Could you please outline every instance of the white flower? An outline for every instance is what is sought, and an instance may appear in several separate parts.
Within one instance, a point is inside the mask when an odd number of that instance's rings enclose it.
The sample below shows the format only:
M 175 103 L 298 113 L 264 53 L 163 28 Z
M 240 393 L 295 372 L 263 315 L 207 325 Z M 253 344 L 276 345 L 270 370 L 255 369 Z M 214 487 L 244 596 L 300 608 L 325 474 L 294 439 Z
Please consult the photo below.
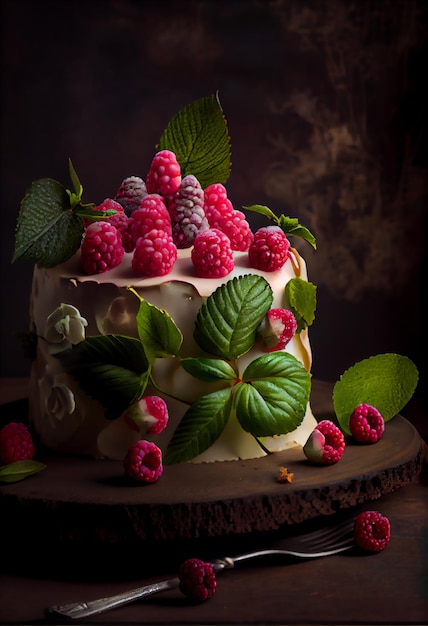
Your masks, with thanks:
M 58 422 L 63 420 L 70 416 L 75 411 L 75 400 L 74 395 L 67 385 L 62 382 L 56 380 L 56 377 L 52 376 L 48 366 L 46 367 L 45 376 L 39 380 L 40 399 L 43 404 L 42 411 L 52 423 Z
M 85 339 L 85 328 L 88 324 L 86 319 L 82 317 L 78 309 L 72 305 L 66 304 L 61 304 L 55 311 L 48 316 L 45 326 L 45 339 L 50 345 L 50 353 L 59 352 L 68 348 L 71 344 L 76 345 Z

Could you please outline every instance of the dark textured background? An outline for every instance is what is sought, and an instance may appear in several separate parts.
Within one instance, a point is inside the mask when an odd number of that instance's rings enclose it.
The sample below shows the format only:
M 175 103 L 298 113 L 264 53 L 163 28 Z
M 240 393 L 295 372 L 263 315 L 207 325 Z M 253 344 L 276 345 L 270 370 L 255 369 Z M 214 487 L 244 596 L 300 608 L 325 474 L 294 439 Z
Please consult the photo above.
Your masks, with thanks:
M 421 287 L 427 284 L 426 243 L 428 175 L 426 120 L 427 3 L 420 0 L 271 0 L 187 1 L 77 0 L 2 0 L 1 275 L 1 376 L 27 376 L 29 367 L 14 332 L 26 329 L 32 266 L 28 261 L 11 264 L 15 223 L 21 199 L 31 181 L 52 176 L 69 188 L 68 161 L 70 156 L 85 188 L 84 200 L 98 203 L 115 192 L 122 179 L 132 174 L 145 177 L 157 142 L 170 117 L 184 105 L 219 90 L 232 141 L 232 173 L 227 188 L 236 209 L 256 202 L 298 218 L 316 234 L 318 249 L 314 254 L 308 244 L 299 247 L 308 263 L 310 278 L 318 287 L 318 310 L 310 335 L 314 354 L 313 376 L 334 382 L 355 361 L 382 352 L 398 352 L 413 358 L 421 373 L 420 395 L 426 388 L 427 368 L 422 346 L 427 337 Z

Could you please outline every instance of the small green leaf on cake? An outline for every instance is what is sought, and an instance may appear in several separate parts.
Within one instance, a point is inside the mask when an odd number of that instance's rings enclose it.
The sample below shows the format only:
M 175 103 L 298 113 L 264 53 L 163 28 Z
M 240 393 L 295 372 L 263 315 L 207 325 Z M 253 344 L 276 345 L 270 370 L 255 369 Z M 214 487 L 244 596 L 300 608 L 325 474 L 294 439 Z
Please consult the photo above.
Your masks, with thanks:
M 213 183 L 226 183 L 229 177 L 231 168 L 231 158 L 230 139 L 226 121 L 217 94 L 196 101 L 180 110 L 170 121 L 160 140 L 159 147 L 160 151 L 166 149 L 174 152 L 181 168 L 182 177 L 192 173 L 197 178 L 203 189 Z
M 271 306 L 273 299 L 272 290 L 268 282 L 262 277 L 255 275 L 245 275 L 238 278 L 234 278 L 225 283 L 215 290 L 202 305 L 197 316 L 194 334 L 195 340 L 201 348 L 207 352 L 228 360 L 232 360 L 241 356 L 252 348 L 257 338 L 257 330 L 262 320 Z
M 218 439 L 225 427 L 231 411 L 230 401 L 231 389 L 224 389 L 204 396 L 192 405 L 183 417 L 170 442 L 164 455 L 163 462 L 167 465 L 189 461 L 206 450 Z
M 189 357 L 181 360 L 181 364 L 185 370 L 197 379 L 209 382 L 213 382 L 221 380 L 226 380 L 233 381 L 237 379 L 237 374 L 229 363 L 223 360 L 219 359 L 197 358 Z
M 416 388 L 419 376 L 417 368 L 409 358 L 396 354 L 390 353 L 377 355 L 361 361 L 344 372 L 334 386 L 333 397 L 334 410 L 340 425 L 343 431 L 350 435 L 349 421 L 353 410 L 359 405 L 364 403 L 373 406 L 379 411 L 386 422 L 395 416 L 410 400 Z
M 10 483 L 17 482 L 37 473 L 46 468 L 46 465 L 34 460 L 23 460 L 17 461 L 4 466 L 0 467 L 0 482 L 5 482 Z
M 131 289 L 140 299 L 140 304 L 136 319 L 139 337 L 143 345 L 149 362 L 153 363 L 156 358 L 174 356 L 178 355 L 183 339 L 181 332 L 171 317 L 166 311 L 155 306 L 149 303 L 139 296 Z
M 312 233 L 305 227 L 300 224 L 297 218 L 292 218 L 282 214 L 278 217 L 269 207 L 262 205 L 253 205 L 249 206 L 243 206 L 244 209 L 257 213 L 267 218 L 282 229 L 287 236 L 293 236 L 302 238 L 306 241 L 316 250 L 316 240 Z
M 311 376 L 297 359 L 290 354 L 282 352 L 276 352 L 259 357 L 249 364 L 242 376 L 243 382 L 237 384 L 234 388 L 234 399 L 237 418 L 243 429 L 258 437 L 274 436 L 291 432 L 297 428 L 303 421 L 306 411 L 311 389 Z
M 143 346 L 138 339 L 119 335 L 90 336 L 70 350 L 58 353 L 55 355 L 61 361 L 66 372 L 76 379 L 83 390 L 90 396 L 96 399 L 105 407 L 107 419 L 117 419 L 127 407 L 138 401 L 142 396 L 149 380 L 150 368 Z
M 288 282 L 285 288 L 285 292 L 290 308 L 294 315 L 297 323 L 297 332 L 300 332 L 312 324 L 315 318 L 316 302 L 316 287 L 313 283 L 304 280 L 296 276 Z
M 83 231 L 83 222 L 72 210 L 70 206 L 70 199 L 66 189 L 57 181 L 48 178 L 36 181 L 32 184 L 23 199 L 18 217 L 15 238 L 15 248 L 12 262 L 21 259 L 31 259 L 41 267 L 51 268 L 65 261 L 73 255 L 80 247 Z

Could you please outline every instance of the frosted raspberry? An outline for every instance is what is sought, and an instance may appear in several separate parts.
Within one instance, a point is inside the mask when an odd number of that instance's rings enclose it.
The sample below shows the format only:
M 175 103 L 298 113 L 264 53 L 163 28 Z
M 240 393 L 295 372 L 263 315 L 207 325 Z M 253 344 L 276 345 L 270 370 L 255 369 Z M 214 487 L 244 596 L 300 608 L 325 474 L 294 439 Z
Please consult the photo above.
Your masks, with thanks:
M 126 455 L 124 461 L 124 466 L 125 474 L 136 481 L 146 483 L 155 483 L 163 473 L 162 452 L 159 447 L 153 443 L 146 440 L 140 440 L 131 446 Z
M 198 179 L 193 175 L 188 175 L 183 178 L 180 186 L 178 190 L 171 199 L 168 205 L 168 209 L 170 213 L 173 226 L 173 239 L 178 248 L 187 248 L 192 246 L 195 238 L 198 233 L 208 229 L 209 225 L 204 212 L 204 193 Z
M 142 178 L 135 176 L 131 176 L 124 179 L 116 193 L 115 200 L 121 204 L 127 216 L 130 216 L 134 210 L 138 209 L 143 199 L 147 194 L 146 184 Z
M 379 552 L 386 548 L 390 541 L 390 523 L 388 518 L 375 511 L 365 511 L 358 515 L 355 522 L 354 533 L 354 540 L 357 545 L 364 550 L 370 552 Z
M 275 308 L 269 310 L 265 319 L 260 328 L 260 332 L 266 343 L 266 352 L 271 352 L 284 349 L 295 334 L 297 327 L 297 323 L 293 313 L 289 310 L 280 308 Z
M 146 179 L 146 186 L 148 193 L 158 193 L 166 196 L 177 191 L 181 182 L 181 169 L 174 153 L 168 150 L 162 150 L 155 155 L 150 166 Z
M 143 435 L 156 435 L 163 431 L 167 425 L 169 417 L 167 404 L 160 396 L 147 396 L 141 398 L 137 403 L 128 408 L 124 415 L 125 421 L 135 430 L 139 432 Z
M 3 427 L 0 432 L 0 459 L 2 464 L 6 465 L 10 463 L 23 460 L 32 460 L 35 450 L 32 437 L 25 424 L 14 422 L 10 422 Z
M 221 231 L 217 229 L 209 229 L 196 236 L 193 248 L 191 254 L 191 258 L 197 277 L 210 278 L 222 278 L 231 272 L 234 267 L 233 251 L 231 247 L 229 238 Z
M 126 230 L 122 235 L 122 241 L 126 252 L 131 252 L 135 249 L 135 245 L 138 238 L 146 236 L 152 229 L 162 230 L 171 236 L 172 232 L 171 218 L 167 208 L 162 198 L 159 194 L 148 194 L 142 201 L 139 208 L 134 211 L 128 220 L 128 225 Z
M 81 250 L 80 263 L 83 270 L 88 274 L 93 274 L 102 273 L 115 267 L 121 263 L 124 253 L 121 235 L 117 228 L 105 221 L 91 223 L 86 229 L 80 250 Z
M 250 266 L 257 269 L 268 272 L 276 271 L 282 268 L 289 256 L 289 252 L 290 244 L 285 234 L 279 226 L 268 226 L 257 229 L 249 249 L 249 258 Z
M 355 440 L 361 443 L 375 443 L 382 437 L 384 430 L 384 419 L 378 410 L 373 406 L 366 404 L 361 404 L 356 407 L 351 415 L 349 425 L 351 433 Z
M 215 183 L 208 186 L 204 191 L 204 212 L 211 228 L 219 228 L 219 220 L 221 217 L 230 216 L 233 214 L 234 208 L 227 196 L 227 189 L 220 183 Z
M 304 446 L 303 451 L 306 457 L 312 462 L 319 464 L 324 464 L 329 465 L 338 462 L 341 458 L 345 449 L 345 445 L 344 436 L 340 429 L 330 420 L 321 420 L 311 434 Z
M 128 218 L 124 211 L 123 206 L 118 202 L 110 198 L 106 198 L 101 204 L 93 207 L 94 211 L 104 212 L 106 211 L 113 210 L 116 212 L 109 216 L 105 216 L 102 220 L 108 222 L 114 226 L 122 233 L 126 230 L 128 222 Z M 91 220 L 85 220 L 85 226 L 87 227 L 91 223 Z
M 231 246 L 233 250 L 242 251 L 248 250 L 252 241 L 254 236 L 251 230 L 251 228 L 243 213 L 239 211 L 235 210 L 230 214 L 221 216 L 218 220 L 216 228 L 217 227 L 228 236 L 231 242 Z
M 196 558 L 190 558 L 180 565 L 178 576 L 180 580 L 179 587 L 183 594 L 194 601 L 201 602 L 211 598 L 214 594 L 216 589 L 216 578 L 214 569 L 211 563 L 204 562 Z
M 132 260 L 132 267 L 135 273 L 149 277 L 162 276 L 171 272 L 177 258 L 177 249 L 170 235 L 164 231 L 153 229 L 143 237 L 141 237 L 137 240 Z

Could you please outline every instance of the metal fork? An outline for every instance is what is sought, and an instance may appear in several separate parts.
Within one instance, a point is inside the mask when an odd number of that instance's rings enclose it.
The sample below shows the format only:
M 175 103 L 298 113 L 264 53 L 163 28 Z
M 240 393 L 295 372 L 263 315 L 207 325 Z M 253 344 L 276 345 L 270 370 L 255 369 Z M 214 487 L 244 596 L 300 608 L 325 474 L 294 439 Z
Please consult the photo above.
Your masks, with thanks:
M 305 559 L 319 558 L 338 554 L 351 549 L 354 545 L 353 534 L 355 517 L 335 526 L 324 528 L 298 536 L 285 538 L 279 543 L 288 547 L 266 549 L 243 553 L 232 557 L 228 556 L 216 559 L 212 561 L 215 573 L 219 573 L 224 570 L 233 568 L 236 564 L 253 559 L 276 556 L 288 556 Z M 130 590 L 113 596 L 101 598 L 96 600 L 79 602 L 62 605 L 55 605 L 47 608 L 45 612 L 48 617 L 73 620 L 99 614 L 160 592 L 178 588 L 180 582 L 179 578 L 175 577 Z

